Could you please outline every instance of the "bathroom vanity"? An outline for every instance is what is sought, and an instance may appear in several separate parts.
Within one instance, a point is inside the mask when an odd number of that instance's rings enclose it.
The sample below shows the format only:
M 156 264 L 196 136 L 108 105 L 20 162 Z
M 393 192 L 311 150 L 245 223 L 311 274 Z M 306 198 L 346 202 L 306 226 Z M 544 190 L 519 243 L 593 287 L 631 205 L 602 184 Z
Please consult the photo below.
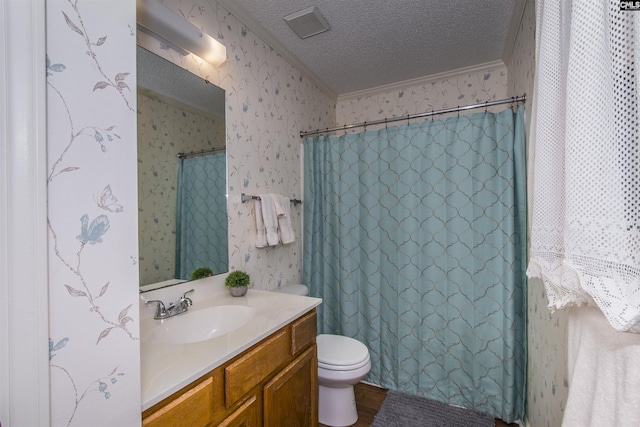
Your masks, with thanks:
M 199 287 L 193 294 L 193 305 L 188 312 L 173 319 L 153 320 L 153 309 L 144 304 L 145 300 L 166 298 L 167 303 L 193 287 L 192 282 L 152 293 L 141 294 L 142 425 L 151 427 L 166 426 L 316 426 L 318 422 L 318 404 L 316 330 L 316 306 L 320 304 L 320 299 L 271 292 L 250 290 L 245 297 L 234 298 L 218 286 Z M 235 329 L 214 338 L 194 342 L 182 343 L 172 338 L 170 344 L 157 331 L 184 316 L 177 325 L 181 328 L 189 327 L 190 318 L 198 319 L 196 311 L 229 306 L 249 307 L 255 311 L 253 318 Z M 194 339 L 187 331 L 184 340 L 189 341 Z

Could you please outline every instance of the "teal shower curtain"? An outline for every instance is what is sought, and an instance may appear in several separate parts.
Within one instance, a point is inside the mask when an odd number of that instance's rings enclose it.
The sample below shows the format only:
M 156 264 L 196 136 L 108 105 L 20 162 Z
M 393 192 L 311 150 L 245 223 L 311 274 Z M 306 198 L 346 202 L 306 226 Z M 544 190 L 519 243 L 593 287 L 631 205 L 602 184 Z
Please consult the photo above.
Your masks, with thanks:
M 226 203 L 226 153 L 213 154 L 185 159 L 180 159 L 178 177 L 176 225 L 176 265 L 175 278 L 188 280 L 195 269 L 202 267 L 208 267 L 216 274 L 228 271 L 228 225 Z
M 370 349 L 372 368 L 367 380 L 392 389 L 474 409 L 511 422 L 524 416 L 526 356 L 526 197 L 523 107 L 515 112 L 509 109 L 499 113 L 486 112 L 353 134 L 308 138 L 304 143 L 305 206 L 304 217 L 304 278 L 312 295 L 324 299 L 318 310 L 320 332 L 346 335 L 362 341 Z

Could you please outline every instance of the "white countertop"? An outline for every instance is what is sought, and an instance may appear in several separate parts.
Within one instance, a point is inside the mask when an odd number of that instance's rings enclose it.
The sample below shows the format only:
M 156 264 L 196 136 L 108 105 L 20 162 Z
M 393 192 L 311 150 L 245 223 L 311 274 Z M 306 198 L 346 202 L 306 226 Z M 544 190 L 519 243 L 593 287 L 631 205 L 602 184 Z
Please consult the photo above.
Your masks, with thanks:
M 249 289 L 244 297 L 232 297 L 224 286 L 220 276 L 193 281 L 140 294 L 141 336 L 141 366 L 142 412 L 255 344 L 320 304 L 322 299 Z M 168 344 L 155 342 L 150 339 L 150 331 L 161 322 L 171 322 L 171 318 L 162 321 L 153 319 L 154 304 L 145 305 L 146 300 L 161 299 L 167 304 L 176 300 L 186 291 L 194 288 L 195 292 L 188 295 L 193 301 L 190 311 L 218 305 L 244 305 L 256 309 L 256 316 L 245 325 L 225 335 L 205 341 L 188 344 Z M 188 312 L 179 316 L 189 316 Z

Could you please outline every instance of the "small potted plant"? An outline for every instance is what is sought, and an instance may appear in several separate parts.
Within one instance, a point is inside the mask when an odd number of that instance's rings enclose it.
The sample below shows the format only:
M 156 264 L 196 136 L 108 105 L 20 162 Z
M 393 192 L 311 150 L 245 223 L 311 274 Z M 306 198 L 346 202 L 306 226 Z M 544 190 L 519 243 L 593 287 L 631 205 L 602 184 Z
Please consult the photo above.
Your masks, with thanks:
M 213 276 L 213 273 L 211 269 L 207 267 L 200 267 L 202 268 L 198 268 L 192 272 L 191 279 L 192 280 L 200 279 L 201 278 Z
M 225 285 L 229 290 L 232 296 L 243 296 L 246 294 L 248 286 L 250 282 L 250 276 L 245 272 L 238 270 L 232 272 L 226 277 L 225 281 Z

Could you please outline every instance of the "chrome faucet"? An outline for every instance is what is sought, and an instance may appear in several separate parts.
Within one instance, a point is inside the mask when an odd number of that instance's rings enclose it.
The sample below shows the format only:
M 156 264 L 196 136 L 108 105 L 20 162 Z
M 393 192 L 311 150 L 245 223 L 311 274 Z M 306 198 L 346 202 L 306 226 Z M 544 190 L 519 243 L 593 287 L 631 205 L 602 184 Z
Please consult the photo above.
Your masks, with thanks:
M 183 313 L 187 311 L 189 307 L 193 304 L 192 300 L 185 295 L 195 291 L 192 289 L 183 294 L 179 300 L 175 303 L 170 303 L 168 307 L 165 307 L 165 304 L 160 300 L 149 300 L 144 304 L 157 303 L 154 319 L 159 320 L 166 319 Z
M 188 308 L 189 307 L 192 306 L 193 303 L 191 299 L 185 296 L 188 294 L 194 292 L 194 289 L 191 289 L 183 294 L 178 302 L 186 304 Z

